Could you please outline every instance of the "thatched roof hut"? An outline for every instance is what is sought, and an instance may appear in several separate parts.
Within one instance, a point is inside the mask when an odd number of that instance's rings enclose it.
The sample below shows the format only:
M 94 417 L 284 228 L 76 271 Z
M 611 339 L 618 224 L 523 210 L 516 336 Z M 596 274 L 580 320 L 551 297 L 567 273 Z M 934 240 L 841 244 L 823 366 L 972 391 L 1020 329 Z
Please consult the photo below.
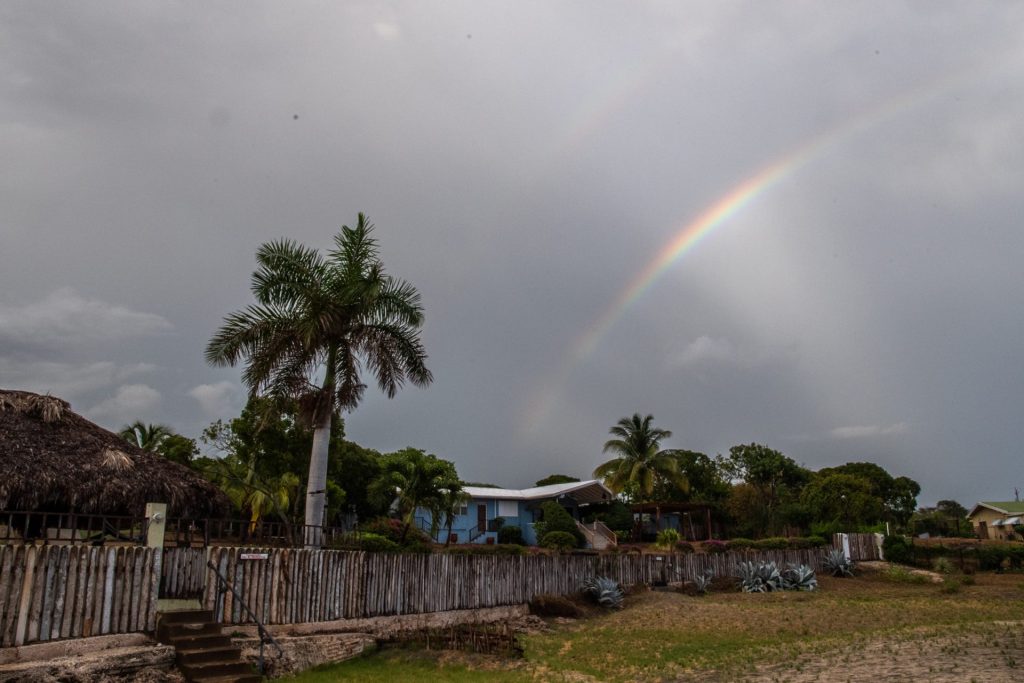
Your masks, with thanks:
M 147 502 L 162 502 L 168 504 L 168 515 L 194 518 L 219 517 L 229 509 L 229 502 L 219 489 L 188 468 L 141 449 L 71 411 L 69 403 L 58 398 L 26 392 L 0 389 L 0 510 L 71 512 L 79 513 L 141 515 Z

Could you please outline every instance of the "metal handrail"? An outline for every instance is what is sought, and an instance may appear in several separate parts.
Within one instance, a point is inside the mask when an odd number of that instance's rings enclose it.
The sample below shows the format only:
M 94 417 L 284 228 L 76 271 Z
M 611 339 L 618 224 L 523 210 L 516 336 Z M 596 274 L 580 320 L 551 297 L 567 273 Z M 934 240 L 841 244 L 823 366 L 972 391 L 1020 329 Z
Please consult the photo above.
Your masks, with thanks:
M 226 591 L 230 591 L 246 614 L 256 625 L 260 639 L 260 644 L 257 668 L 260 675 L 264 674 L 264 647 L 267 642 L 271 643 L 277 649 L 279 656 L 283 657 L 283 652 L 279 644 L 267 630 L 264 625 L 250 608 L 245 600 L 229 582 L 227 578 L 220 573 L 219 569 L 212 561 L 208 561 L 207 566 L 212 569 L 218 581 L 217 595 L 214 604 L 215 611 L 220 603 L 221 597 Z

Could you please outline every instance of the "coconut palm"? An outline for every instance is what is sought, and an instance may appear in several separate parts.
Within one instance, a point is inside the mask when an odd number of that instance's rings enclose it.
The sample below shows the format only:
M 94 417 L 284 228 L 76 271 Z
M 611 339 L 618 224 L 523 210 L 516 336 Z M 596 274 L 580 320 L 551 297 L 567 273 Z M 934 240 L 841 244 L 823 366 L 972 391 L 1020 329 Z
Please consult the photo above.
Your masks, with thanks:
M 256 254 L 258 268 L 252 275 L 251 287 L 257 303 L 227 317 L 206 348 L 206 359 L 213 365 L 234 365 L 244 357 L 247 365 L 242 378 L 252 395 L 268 394 L 296 399 L 314 431 L 309 469 L 305 511 L 308 545 L 319 547 L 325 507 L 328 454 L 331 422 L 336 411 L 353 410 L 366 388 L 359 376 L 363 366 L 372 371 L 379 387 L 391 399 L 407 380 L 422 387 L 432 381 L 419 333 L 424 319 L 419 295 L 414 286 L 386 274 L 378 255 L 378 246 L 366 217 L 360 213 L 355 229 L 344 226 L 334 239 L 335 247 L 325 255 L 286 239 L 261 245 Z
M 385 455 L 381 460 L 382 473 L 369 487 L 370 496 L 381 504 L 394 503 L 403 522 L 403 542 L 414 520 L 417 509 L 424 508 L 432 511 L 433 524 L 437 525 L 443 513 L 442 506 L 454 508 L 456 499 L 463 491 L 454 466 L 451 462 L 414 448 L 407 448 L 401 451 Z M 431 528 L 431 537 L 436 536 L 437 526 Z
M 119 435 L 128 442 L 150 452 L 158 452 L 163 441 L 173 434 L 170 428 L 161 424 L 146 424 L 141 421 L 137 420 L 130 425 L 126 425 L 119 431 Z
M 653 415 L 642 417 L 636 412 L 631 418 L 622 418 L 609 432 L 615 437 L 604 444 L 603 451 L 615 453 L 616 457 L 598 466 L 594 471 L 594 476 L 602 479 L 609 488 L 618 493 L 628 486 L 635 487 L 644 496 L 651 496 L 657 477 L 663 477 L 684 489 L 688 489 L 688 483 L 684 475 L 680 473 L 674 450 L 660 450 L 660 440 L 671 437 L 671 431 L 652 427 Z

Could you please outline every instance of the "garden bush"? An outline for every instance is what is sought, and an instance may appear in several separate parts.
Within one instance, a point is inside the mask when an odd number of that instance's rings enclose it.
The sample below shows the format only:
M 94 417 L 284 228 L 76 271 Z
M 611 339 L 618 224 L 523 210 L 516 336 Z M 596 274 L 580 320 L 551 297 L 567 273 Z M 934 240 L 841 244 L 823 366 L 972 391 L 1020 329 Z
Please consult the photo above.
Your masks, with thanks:
M 883 554 L 886 560 L 892 562 L 900 564 L 913 564 L 914 550 L 913 544 L 901 536 L 887 536 L 883 541 Z
M 734 539 L 730 539 L 727 543 L 727 549 L 731 551 L 741 551 L 751 549 L 755 543 L 752 539 L 744 538 L 736 538 Z
M 563 532 L 572 535 L 575 540 L 574 547 L 582 545 L 584 538 L 578 528 L 575 520 L 561 505 L 554 501 L 548 501 L 541 504 L 542 521 L 535 525 L 539 539 L 552 532 Z
M 719 540 L 710 540 L 702 542 L 701 546 L 702 550 L 706 553 L 713 554 L 723 553 L 728 550 L 728 546 L 726 542 Z
M 692 554 L 695 550 L 693 544 L 687 541 L 678 541 L 675 545 L 675 550 L 682 553 L 687 554 Z
M 547 531 L 541 540 L 540 545 L 545 548 L 561 551 L 571 550 L 577 546 L 577 540 L 575 536 L 569 533 L 562 531 Z
M 495 545 L 477 544 L 471 544 L 467 545 L 453 546 L 443 550 L 444 553 L 458 555 L 522 555 L 527 552 L 523 546 L 512 544 L 499 544 Z
M 795 549 L 811 549 L 827 545 L 828 543 L 824 537 L 820 536 L 808 536 L 806 537 L 793 537 L 786 539 L 787 541 L 788 548 Z
M 361 533 L 358 543 L 359 550 L 370 552 L 397 552 L 402 549 L 399 544 L 379 534 L 369 532 Z
M 397 544 L 406 546 L 425 545 L 431 544 L 432 540 L 428 534 L 415 526 L 410 526 L 403 542 L 402 538 L 405 525 L 402 520 L 384 517 L 379 517 L 360 527 L 360 532 L 375 534 L 386 538 Z
M 497 533 L 498 543 L 501 544 L 507 544 L 524 545 L 522 530 L 519 526 L 502 526 Z
M 760 550 L 784 550 L 790 547 L 789 539 L 782 537 L 771 537 L 753 541 L 751 545 L 752 548 Z
M 655 545 L 659 548 L 667 550 L 671 549 L 680 539 L 678 531 L 670 528 L 659 531 L 656 537 Z

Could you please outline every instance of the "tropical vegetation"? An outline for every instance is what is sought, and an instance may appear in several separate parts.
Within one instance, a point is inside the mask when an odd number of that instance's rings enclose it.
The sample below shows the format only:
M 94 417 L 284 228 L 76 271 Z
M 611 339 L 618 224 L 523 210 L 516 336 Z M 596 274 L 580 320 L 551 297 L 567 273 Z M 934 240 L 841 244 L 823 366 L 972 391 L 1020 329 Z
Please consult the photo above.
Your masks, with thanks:
M 366 388 L 359 373 L 362 366 L 373 372 L 378 386 L 390 398 L 408 381 L 423 387 L 432 381 L 420 335 L 424 315 L 418 291 L 410 284 L 386 274 L 369 221 L 360 212 L 355 228 L 344 226 L 334 240 L 336 246 L 325 255 L 287 239 L 264 243 L 255 254 L 258 266 L 251 279 L 251 289 L 257 302 L 226 317 L 206 348 L 206 360 L 213 365 L 234 365 L 244 360 L 246 367 L 242 377 L 251 394 L 296 401 L 300 416 L 314 428 L 306 484 L 305 523 L 311 530 L 306 543 L 317 546 L 321 540 L 315 530 L 325 522 L 331 426 L 338 412 L 355 409 Z

